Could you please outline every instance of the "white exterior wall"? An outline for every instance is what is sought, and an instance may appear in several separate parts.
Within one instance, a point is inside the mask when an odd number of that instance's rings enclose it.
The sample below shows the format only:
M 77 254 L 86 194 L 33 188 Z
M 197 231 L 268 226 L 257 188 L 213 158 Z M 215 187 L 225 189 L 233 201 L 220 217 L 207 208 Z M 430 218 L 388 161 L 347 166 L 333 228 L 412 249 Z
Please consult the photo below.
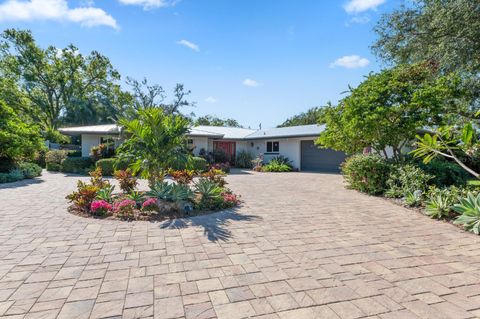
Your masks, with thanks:
M 91 149 L 92 147 L 97 146 L 100 142 L 100 135 L 88 134 L 83 134 L 81 135 L 82 155 L 84 157 L 88 157 Z
M 207 137 L 192 137 L 191 139 L 193 140 L 193 144 L 195 147 L 193 151 L 194 155 L 198 155 L 200 151 L 202 148 L 206 150 L 204 151 L 209 151 L 209 141 Z

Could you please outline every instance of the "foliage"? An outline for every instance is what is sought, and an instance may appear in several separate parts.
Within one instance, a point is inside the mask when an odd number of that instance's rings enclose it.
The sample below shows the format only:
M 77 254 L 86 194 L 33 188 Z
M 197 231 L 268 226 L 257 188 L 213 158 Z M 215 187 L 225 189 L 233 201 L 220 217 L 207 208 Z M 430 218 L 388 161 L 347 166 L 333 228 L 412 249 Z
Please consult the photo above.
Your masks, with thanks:
M 389 175 L 386 184 L 387 189 L 385 193 L 388 197 L 395 197 L 393 198 L 403 197 L 410 193 L 412 194 L 416 191 L 424 192 L 428 187 L 428 183 L 434 177 L 425 173 L 423 170 L 416 166 L 412 164 L 398 164 L 391 166 Z
M 177 183 L 187 185 L 193 180 L 194 174 L 195 172 L 192 170 L 172 170 L 168 172 L 170 173 L 169 174 Z
M 229 208 L 237 206 L 240 202 L 237 195 L 230 193 L 225 192 L 223 193 L 222 194 L 223 205 L 225 208 Z
M 90 149 L 90 157 L 95 161 L 106 158 L 110 158 L 114 156 L 114 152 L 112 146 L 112 145 L 101 143 L 100 145 L 94 146 Z
M 130 166 L 135 174 L 138 172 L 144 177 L 149 179 L 151 185 L 157 180 L 162 180 L 167 170 L 171 167 L 173 163 L 180 161 L 187 162 L 189 156 L 185 141 L 188 130 L 188 121 L 183 117 L 179 115 L 166 115 L 161 108 L 149 108 L 139 111 L 136 118 L 132 120 L 121 120 L 120 123 L 126 132 L 127 140 L 117 148 L 117 153 L 120 158 L 125 158 L 131 160 L 132 164 Z
M 103 178 L 101 169 L 98 167 L 93 170 L 89 172 L 90 178 L 90 183 L 95 186 L 99 188 L 99 189 L 104 188 L 108 186 L 110 186 L 110 184 L 108 180 L 104 180 Z
M 25 162 L 21 162 L 17 164 L 17 168 L 21 171 L 24 177 L 25 178 L 29 179 L 40 176 L 42 172 L 42 168 L 38 165 L 34 163 Z
M 377 155 L 353 155 L 344 162 L 341 167 L 344 177 L 350 188 L 358 190 L 365 193 L 374 195 L 384 193 L 387 187 L 386 182 L 390 171 L 390 167 L 384 158 Z
M 157 200 L 154 198 L 147 198 L 142 204 L 142 211 L 149 212 L 153 212 L 157 210 L 158 210 Z
M 405 202 L 408 206 L 415 207 L 420 206 L 423 200 L 423 192 L 419 190 L 415 190 L 417 191 L 407 193 L 404 198 Z
M 458 111 L 464 107 L 460 100 L 462 93 L 458 86 L 460 81 L 458 76 L 452 74 L 435 78 L 431 67 L 427 64 L 419 64 L 410 66 L 401 65 L 378 73 L 372 73 L 356 88 L 348 90 L 350 94 L 339 102 L 338 106 L 328 106 L 322 109 L 320 123 L 326 124 L 326 129 L 321 133 L 317 143 L 324 147 L 331 148 L 351 154 L 362 152 L 365 147 L 371 147 L 378 153 L 388 158 L 387 148 L 391 147 L 393 151 L 393 158 L 399 160 L 402 156 L 401 150 L 410 141 L 414 139 L 416 130 L 425 126 L 438 125 L 458 116 Z
M 65 198 L 74 204 L 76 208 L 87 213 L 90 208 L 92 203 L 97 197 L 97 193 L 100 188 L 95 185 L 85 183 L 79 180 L 77 183 L 77 191 L 70 194 Z
M 242 150 L 236 155 L 235 162 L 236 167 L 241 168 L 252 168 L 252 164 L 253 156 L 250 152 L 243 150 Z
M 129 193 L 134 190 L 138 183 L 137 182 L 137 177 L 133 176 L 130 169 L 125 169 L 127 170 L 118 170 L 114 172 L 114 176 L 117 181 L 119 182 L 120 188 L 124 193 Z
M 115 169 L 116 159 L 114 158 L 104 158 L 97 161 L 96 161 L 95 165 L 96 167 L 100 167 L 104 176 L 113 176 Z
M 195 127 L 196 126 L 210 126 L 231 127 L 237 127 L 239 128 L 244 127 L 238 123 L 235 119 L 222 119 L 212 115 L 206 115 L 204 116 L 198 117 L 194 122 Z
M 289 158 L 282 155 L 279 155 L 272 158 L 269 163 L 273 161 L 279 164 L 283 164 L 289 166 L 291 168 L 293 168 L 292 162 Z
M 136 202 L 130 199 L 119 199 L 121 200 L 115 202 L 114 205 L 114 211 L 119 217 L 128 218 L 132 218 L 134 215 L 134 210 L 136 206 Z
M 126 199 L 127 198 L 136 202 L 137 204 L 137 205 L 141 203 L 142 202 L 144 198 L 144 194 L 143 193 L 138 191 L 133 190 L 128 194 L 126 195 Z
M 167 198 L 169 198 L 171 190 L 171 187 L 169 183 L 164 181 L 157 181 L 154 185 L 150 186 L 150 191 L 147 192 L 147 195 L 158 199 L 167 200 Z
M 321 114 L 321 107 L 313 107 L 305 112 L 301 113 L 290 118 L 283 122 L 282 124 L 278 125 L 278 127 L 286 127 L 302 125 L 306 125 L 317 124 L 320 116 Z
M 425 133 L 423 136 L 417 135 L 416 149 L 412 151 L 413 156 L 423 158 L 423 162 L 427 164 L 438 156 L 441 156 L 452 160 L 463 169 L 480 180 L 480 173 L 474 170 L 463 162 L 455 152 L 456 151 L 463 152 L 465 156 L 471 156 L 477 153 L 480 148 L 480 135 L 475 127 L 475 123 L 471 122 L 468 122 L 459 129 L 459 125 L 441 126 L 433 133 Z
M 61 161 L 61 171 L 67 173 L 71 173 L 82 174 L 93 165 L 93 162 L 90 157 L 67 157 Z
M 200 209 L 215 209 L 219 208 L 222 204 L 222 195 L 223 189 L 218 184 L 213 181 L 206 178 L 200 178 L 195 184 L 195 191 L 199 196 L 197 204 Z
M 38 150 L 37 150 L 34 155 L 33 162 L 43 168 L 47 167 L 46 166 L 45 157 L 48 150 L 46 148 L 42 148 Z
M 207 162 L 204 158 L 200 157 L 191 157 L 187 165 L 188 169 L 190 169 L 194 171 L 199 173 L 203 172 L 207 170 Z
M 2 101 L 0 101 L 0 162 L 8 161 L 15 162 L 21 160 L 26 160 L 33 159 L 35 152 L 44 148 L 38 126 L 32 123 L 28 119 L 20 117 L 20 116 L 12 107 L 8 106 Z
M 22 171 L 18 169 L 14 169 L 8 173 L 0 173 L 0 184 L 3 183 L 7 183 L 19 181 L 24 179 L 24 176 Z
M 36 109 L 32 114 L 45 130 L 53 130 L 57 129 L 63 118 L 72 119 L 77 124 L 83 124 L 100 120 L 96 114 L 99 109 L 95 107 L 106 94 L 116 85 L 112 84 L 121 77 L 112 66 L 108 58 L 95 51 L 91 52 L 88 56 L 84 56 L 75 46 L 70 45 L 63 49 L 51 46 L 45 49 L 40 48 L 35 41 L 31 32 L 12 29 L 3 32 L 3 56 L 4 66 L 8 73 L 13 74 L 20 79 L 21 90 L 29 101 Z M 86 118 L 86 113 L 94 113 L 93 118 Z M 81 121 L 83 118 L 86 122 Z M 111 109 L 109 113 L 113 113 Z
M 231 158 L 230 154 L 221 149 L 215 149 L 213 152 L 213 159 L 215 163 L 225 163 L 230 162 Z
M 175 202 L 185 201 L 193 199 L 193 193 L 191 189 L 187 185 L 163 182 L 158 181 L 152 186 L 150 191 L 146 193 L 149 196 L 168 201 Z
M 67 156 L 68 152 L 63 150 L 51 150 L 46 153 L 45 157 L 46 167 L 47 171 L 60 171 L 61 169 L 61 163 Z
M 270 160 L 267 164 L 262 167 L 262 171 L 267 172 L 288 172 L 292 171 L 292 168 L 290 162 L 287 158 L 279 156 Z
M 111 203 L 113 200 L 113 193 L 115 186 L 111 185 L 107 185 L 107 186 L 98 190 L 96 198 L 100 200 L 107 201 L 105 202 Z
M 428 174 L 433 176 L 431 182 L 438 187 L 442 187 L 449 186 L 453 185 L 460 186 L 466 185 L 467 181 L 470 177 L 470 175 L 458 165 L 454 163 L 448 161 L 435 159 L 427 164 L 419 163 L 419 167 Z
M 254 159 L 252 161 L 253 170 L 258 172 L 261 171 L 262 171 L 263 161 L 264 160 L 263 155 L 259 155 Z
M 460 214 L 453 223 L 457 224 L 462 225 L 465 229 L 474 233 L 480 236 L 480 193 L 476 194 L 476 196 L 472 193 L 468 193 L 465 198 L 460 198 L 458 203 L 453 206 L 454 211 Z
M 93 201 L 90 207 L 90 211 L 95 215 L 101 216 L 109 214 L 112 210 L 113 209 L 112 205 L 108 202 L 104 200 L 97 200 Z
M 52 129 L 46 129 L 43 133 L 43 138 L 47 141 L 54 143 L 63 144 L 67 144 L 71 142 L 71 138 L 70 137 L 63 134 L 56 130 Z
M 223 171 L 219 169 L 211 168 L 210 170 L 202 174 L 201 176 L 222 187 L 227 184 L 224 178 L 226 175 Z
M 210 167 L 211 169 L 220 170 L 224 173 L 226 174 L 230 172 L 230 164 L 227 162 L 223 163 L 216 163 L 211 165 Z
M 445 189 L 440 191 L 436 192 L 430 196 L 426 203 L 426 208 L 425 213 L 432 218 L 436 218 L 438 219 L 449 216 L 451 211 L 452 203 L 449 194 L 445 192 Z

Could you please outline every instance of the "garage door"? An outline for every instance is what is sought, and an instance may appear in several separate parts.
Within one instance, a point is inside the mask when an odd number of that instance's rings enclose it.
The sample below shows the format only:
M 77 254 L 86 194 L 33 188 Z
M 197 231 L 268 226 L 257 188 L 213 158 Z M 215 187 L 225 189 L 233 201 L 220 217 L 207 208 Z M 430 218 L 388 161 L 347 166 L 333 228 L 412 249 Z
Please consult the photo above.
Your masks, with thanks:
M 313 141 L 301 141 L 301 170 L 306 171 L 338 172 L 340 171 L 339 167 L 346 157 L 345 153 L 337 151 L 330 149 L 322 149 L 315 145 Z

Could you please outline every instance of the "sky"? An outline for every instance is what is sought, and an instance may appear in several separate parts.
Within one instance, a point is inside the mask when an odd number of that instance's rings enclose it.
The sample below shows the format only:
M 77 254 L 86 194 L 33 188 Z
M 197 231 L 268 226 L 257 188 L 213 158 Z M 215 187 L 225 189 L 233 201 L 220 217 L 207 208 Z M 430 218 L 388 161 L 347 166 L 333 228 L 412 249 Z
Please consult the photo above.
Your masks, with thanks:
M 80 0 L 76 1 L 56 0 L 1 0 L 0 5 L 0 28 L 30 29 L 41 47 L 52 45 L 61 48 L 73 43 L 85 55 L 94 49 L 107 56 L 124 79 L 128 76 L 138 79 L 147 78 L 150 83 L 159 83 L 170 96 L 176 83 L 183 83 L 192 93 L 188 99 L 196 102 L 195 108 L 183 109 L 185 113 L 193 112 L 198 116 L 210 114 L 225 118 L 233 118 L 246 127 L 257 128 L 261 122 L 263 128 L 276 126 L 288 118 L 315 106 L 321 106 L 329 102 L 335 103 L 344 96 L 349 86 L 357 86 L 368 73 L 380 70 L 384 65 L 371 53 L 370 46 L 376 37 L 372 29 L 382 14 L 398 6 L 400 0 L 156 0 Z

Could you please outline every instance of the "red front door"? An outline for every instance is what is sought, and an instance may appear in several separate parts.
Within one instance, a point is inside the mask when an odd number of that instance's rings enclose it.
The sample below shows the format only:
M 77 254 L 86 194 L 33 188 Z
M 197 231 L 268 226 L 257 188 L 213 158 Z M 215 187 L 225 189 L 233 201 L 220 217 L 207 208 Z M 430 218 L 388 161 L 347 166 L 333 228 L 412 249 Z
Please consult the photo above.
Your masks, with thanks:
M 227 141 L 214 141 L 214 150 L 218 149 L 222 150 L 230 156 L 230 160 L 231 164 L 233 164 L 235 159 L 236 145 L 236 143 L 235 142 Z

